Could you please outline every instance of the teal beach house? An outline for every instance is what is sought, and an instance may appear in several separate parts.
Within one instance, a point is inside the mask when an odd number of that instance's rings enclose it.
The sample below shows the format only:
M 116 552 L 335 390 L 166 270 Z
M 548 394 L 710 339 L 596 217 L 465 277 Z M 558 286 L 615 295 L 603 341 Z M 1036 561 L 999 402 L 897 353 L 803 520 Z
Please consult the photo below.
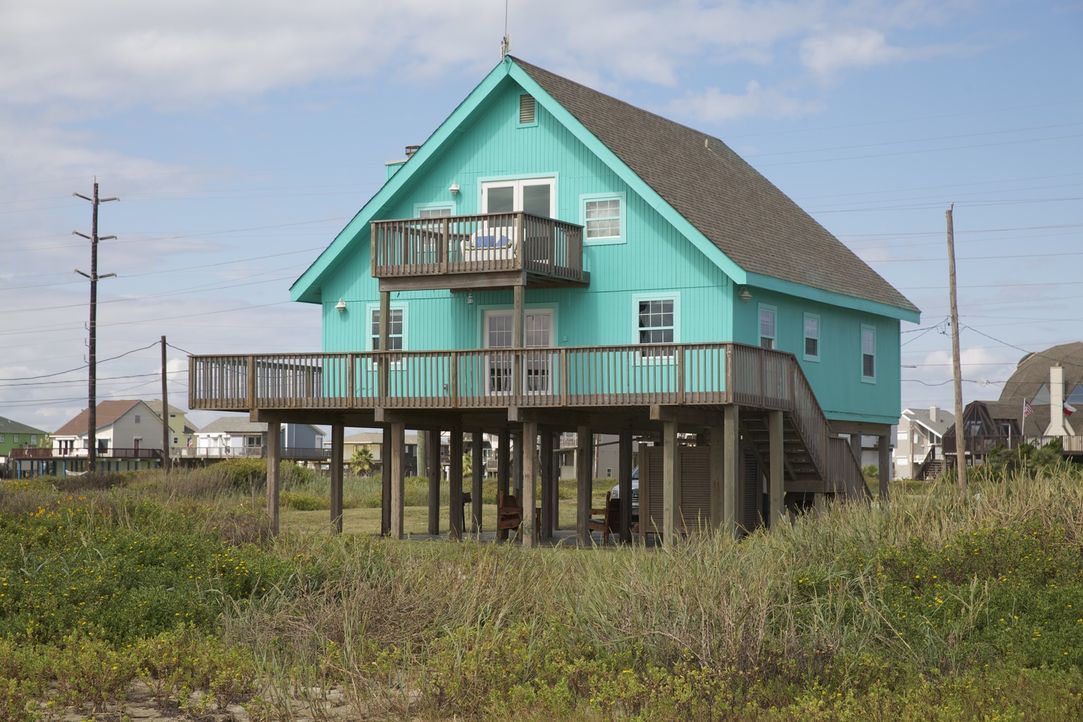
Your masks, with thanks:
M 390 451 L 385 469 L 385 528 L 392 535 L 403 536 L 401 449 L 404 429 L 450 434 L 449 535 L 495 530 L 496 520 L 482 519 L 480 462 L 464 490 L 462 452 L 481 453 L 482 433 L 499 438 L 498 487 L 526 544 L 551 539 L 557 526 L 553 435 L 574 430 L 579 437 L 576 538 L 588 544 L 591 532 L 591 438 L 598 433 L 620 436 L 619 491 L 610 522 L 618 538 L 655 535 L 663 541 L 706 528 L 735 534 L 779 520 L 825 497 L 868 494 L 854 455 L 862 435 L 880 437 L 882 494 L 886 495 L 889 430 L 900 414 L 900 322 L 920 319 L 915 306 L 720 140 L 621 101 L 507 55 L 424 142 L 387 167 L 385 183 L 291 286 L 292 300 L 322 307 L 323 350 L 307 354 L 193 356 L 190 360 L 190 407 L 249 412 L 255 420 L 330 424 L 334 458 L 345 426 L 382 427 Z M 341 465 L 332 463 L 332 517 L 340 522 Z M 633 448 L 637 448 L 639 508 L 619 502 L 632 498 Z M 429 532 L 439 532 L 439 494 L 431 497 Z M 271 479 L 269 505 L 277 521 L 277 489 Z

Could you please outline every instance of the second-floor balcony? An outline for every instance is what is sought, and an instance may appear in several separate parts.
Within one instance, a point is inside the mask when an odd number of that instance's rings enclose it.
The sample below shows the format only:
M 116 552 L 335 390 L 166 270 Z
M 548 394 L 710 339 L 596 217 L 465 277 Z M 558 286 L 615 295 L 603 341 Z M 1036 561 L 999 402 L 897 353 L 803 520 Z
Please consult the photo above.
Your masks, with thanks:
M 523 285 L 539 286 L 586 285 L 590 276 L 583 268 L 583 230 L 581 226 L 553 219 L 517 212 L 509 213 L 373 221 L 372 226 L 372 275 L 379 280 L 381 291 L 447 288 L 452 289 L 490 288 Z

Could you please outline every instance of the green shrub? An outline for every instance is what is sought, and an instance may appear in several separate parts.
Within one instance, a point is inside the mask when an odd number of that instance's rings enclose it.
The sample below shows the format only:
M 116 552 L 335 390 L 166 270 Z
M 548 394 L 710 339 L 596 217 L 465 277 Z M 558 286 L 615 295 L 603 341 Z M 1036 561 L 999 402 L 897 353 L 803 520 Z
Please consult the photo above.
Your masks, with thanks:
M 322 498 L 315 495 L 297 491 L 286 491 L 281 494 L 281 503 L 288 508 L 301 511 L 309 511 L 325 509 L 330 509 L 329 499 Z

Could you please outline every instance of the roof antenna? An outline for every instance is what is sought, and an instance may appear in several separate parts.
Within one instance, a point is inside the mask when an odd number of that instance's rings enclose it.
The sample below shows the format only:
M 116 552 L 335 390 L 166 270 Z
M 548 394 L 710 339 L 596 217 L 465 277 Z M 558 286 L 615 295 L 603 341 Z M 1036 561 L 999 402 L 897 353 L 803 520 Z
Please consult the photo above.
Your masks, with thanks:
M 508 54 L 510 49 L 510 37 L 508 34 L 508 8 L 509 0 L 505 0 L 505 15 L 504 34 L 501 43 L 501 57 L 502 61 Z

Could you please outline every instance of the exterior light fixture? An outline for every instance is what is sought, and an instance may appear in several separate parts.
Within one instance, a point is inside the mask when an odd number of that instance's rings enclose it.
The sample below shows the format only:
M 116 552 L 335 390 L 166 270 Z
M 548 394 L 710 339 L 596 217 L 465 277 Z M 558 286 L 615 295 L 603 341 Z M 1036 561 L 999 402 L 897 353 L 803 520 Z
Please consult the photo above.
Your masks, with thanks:
M 752 297 L 751 293 L 747 287 L 743 287 L 740 291 L 738 295 L 741 300 L 745 302 L 749 301 Z
M 472 292 L 468 292 L 466 299 L 466 303 L 471 306 L 474 302 Z
M 460 186 L 457 182 L 453 182 L 449 188 L 449 192 L 453 194 L 458 194 L 460 191 Z
M 345 312 L 347 308 L 347 304 L 341 297 L 335 307 L 340 313 Z

